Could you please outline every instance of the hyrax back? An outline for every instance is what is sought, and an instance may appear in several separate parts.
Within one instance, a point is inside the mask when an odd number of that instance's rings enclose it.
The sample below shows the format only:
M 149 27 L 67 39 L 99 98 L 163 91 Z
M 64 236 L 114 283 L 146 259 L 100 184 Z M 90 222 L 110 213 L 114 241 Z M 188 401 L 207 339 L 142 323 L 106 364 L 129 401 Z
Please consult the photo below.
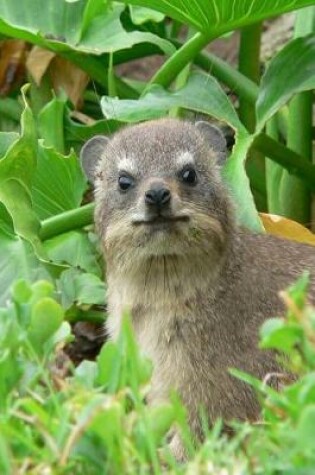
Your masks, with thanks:
M 228 374 L 228 368 L 235 367 L 253 374 L 260 378 L 278 369 L 272 353 L 257 350 L 258 329 L 265 319 L 276 315 L 283 310 L 277 292 L 291 283 L 306 269 L 313 271 L 315 263 L 315 251 L 313 247 L 294 243 L 269 236 L 243 233 L 236 227 L 231 199 L 221 180 L 218 162 L 224 153 L 224 140 L 218 130 L 202 122 L 195 124 L 170 119 L 149 122 L 123 129 L 110 140 L 103 137 L 96 137 L 86 144 L 82 152 L 82 161 L 88 175 L 94 181 L 96 206 L 95 221 L 101 240 L 107 267 L 109 317 L 107 327 L 112 339 L 117 336 L 123 311 L 127 309 L 131 312 L 134 329 L 140 347 L 153 360 L 154 370 L 150 400 L 154 402 L 167 398 L 171 388 L 177 389 L 188 409 L 192 429 L 199 433 L 198 411 L 201 405 L 205 408 L 211 422 L 221 415 L 227 421 L 233 418 L 254 419 L 258 417 L 258 404 L 251 389 Z

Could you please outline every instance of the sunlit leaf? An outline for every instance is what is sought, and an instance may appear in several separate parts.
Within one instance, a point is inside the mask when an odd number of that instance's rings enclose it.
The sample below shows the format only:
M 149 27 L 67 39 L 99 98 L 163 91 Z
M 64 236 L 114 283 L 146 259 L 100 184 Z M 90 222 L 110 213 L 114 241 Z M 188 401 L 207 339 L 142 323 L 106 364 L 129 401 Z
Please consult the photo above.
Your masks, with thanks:
M 120 16 L 123 10 L 121 5 L 115 4 L 111 6 L 106 2 L 80 0 L 70 3 L 63 0 L 22 0 L 3 0 L 0 4 L 0 33 L 7 36 L 22 39 L 57 52 L 76 51 L 89 53 L 97 55 L 112 52 L 131 47 L 136 44 L 146 42 L 154 44 L 160 48 L 167 54 L 171 54 L 175 49 L 171 43 L 149 32 L 135 31 L 126 32 L 120 21 Z
M 295 94 L 299 92 L 315 88 L 315 35 L 310 36 L 302 37 L 295 39 L 285 46 L 272 60 L 262 79 L 256 108 L 257 118 L 257 129 L 262 129 L 269 118 L 278 110 Z
M 152 8 L 184 23 L 188 23 L 204 33 L 213 36 L 218 36 L 224 33 L 247 25 L 252 24 L 269 17 L 274 16 L 306 6 L 314 4 L 313 0 L 292 0 L 289 2 L 286 0 L 267 0 L 263 1 L 259 0 L 186 0 L 125 0 L 124 3 Z
M 186 85 L 182 88 L 174 92 L 170 92 L 158 85 L 153 85 L 147 94 L 137 100 L 121 100 L 106 96 L 101 99 L 101 105 L 104 116 L 108 119 L 113 119 L 131 123 L 143 120 L 153 119 L 165 116 L 168 111 L 174 107 L 179 107 L 193 110 L 214 116 L 218 119 L 227 122 L 234 128 L 244 129 L 231 103 L 219 84 L 212 76 L 199 72 L 195 72 L 190 75 Z

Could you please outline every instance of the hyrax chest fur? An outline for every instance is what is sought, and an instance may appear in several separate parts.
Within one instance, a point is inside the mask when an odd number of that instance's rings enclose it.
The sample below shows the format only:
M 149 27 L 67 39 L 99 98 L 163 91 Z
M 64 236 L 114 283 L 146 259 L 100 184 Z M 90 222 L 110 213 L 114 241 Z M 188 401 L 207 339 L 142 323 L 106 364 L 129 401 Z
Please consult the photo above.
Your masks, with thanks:
M 141 348 L 153 361 L 154 369 L 150 399 L 153 403 L 166 399 L 173 388 L 177 390 L 187 408 L 192 429 L 199 433 L 198 413 L 201 406 L 206 410 L 210 423 L 220 416 L 227 421 L 234 419 L 256 419 L 260 412 L 255 396 L 249 387 L 228 374 L 228 368 L 235 367 L 261 378 L 278 369 L 273 354 L 258 350 L 258 331 L 264 320 L 284 311 L 277 292 L 289 285 L 306 269 L 313 271 L 315 263 L 314 248 L 269 236 L 241 232 L 235 223 L 232 200 L 220 177 L 219 162 L 224 152 L 224 140 L 218 130 L 203 122 L 195 124 L 170 119 L 149 122 L 123 129 L 110 140 L 97 136 L 86 144 L 81 155 L 84 169 L 95 184 L 95 219 L 106 262 L 108 289 L 108 313 L 107 329 L 112 339 L 117 337 L 123 312 L 129 309 L 137 340 Z M 311 290 L 313 296 L 315 288 L 313 282 Z

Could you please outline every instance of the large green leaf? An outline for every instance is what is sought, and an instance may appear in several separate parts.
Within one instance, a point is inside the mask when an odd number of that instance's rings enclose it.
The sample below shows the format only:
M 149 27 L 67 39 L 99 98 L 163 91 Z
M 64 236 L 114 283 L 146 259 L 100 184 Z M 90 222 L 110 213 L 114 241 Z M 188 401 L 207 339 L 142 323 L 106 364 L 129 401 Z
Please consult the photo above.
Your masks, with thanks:
M 104 116 L 109 119 L 114 119 L 130 123 L 142 120 L 147 120 L 162 117 L 173 107 L 179 107 L 193 110 L 214 116 L 218 119 L 226 122 L 236 129 L 244 129 L 230 101 L 216 80 L 210 76 L 200 72 L 193 72 L 184 87 L 174 92 L 169 92 L 158 85 L 153 85 L 147 94 L 137 100 L 122 100 L 106 96 L 101 99 L 101 106 Z
M 292 41 L 280 51 L 278 55 L 274 57 L 262 79 L 256 108 L 257 114 L 257 129 L 259 130 L 263 128 L 267 120 L 278 110 L 295 94 L 299 92 L 315 88 L 315 35 L 309 35 L 309 36 L 298 38 Z
M 0 132 L 0 158 L 2 158 L 6 153 L 10 146 L 19 138 L 19 134 L 15 132 Z
M 247 133 L 239 132 L 236 138 L 236 142 L 231 155 L 223 167 L 223 175 L 231 193 L 231 197 L 237 206 L 237 216 L 238 220 L 241 224 L 254 231 L 262 231 L 262 225 L 256 210 L 251 191 L 249 180 L 245 172 L 244 166 L 248 151 L 253 141 L 253 137 Z
M 8 148 L 6 153 L 0 162 L 0 201 L 5 207 L 12 220 L 13 226 L 16 234 L 30 242 L 34 247 L 39 255 L 43 255 L 39 236 L 40 223 L 33 210 L 30 190 L 33 176 L 36 166 L 37 142 L 34 120 L 31 111 L 24 98 L 25 106 L 21 119 L 21 136 Z
M 97 256 L 95 242 L 92 242 L 87 233 L 80 231 L 71 231 L 55 237 L 49 240 L 45 241 L 44 246 L 49 258 L 56 262 L 61 264 L 65 263 L 75 267 L 77 267 L 87 272 L 95 274 L 100 277 L 102 274 L 100 266 L 97 260 L 99 256 Z
M 4 231 L 2 227 L 3 223 L 0 219 L 0 259 L 1 263 L 0 270 L 0 305 L 4 305 L 10 294 L 10 290 L 13 282 L 20 278 L 22 278 L 34 282 L 42 278 L 50 280 L 50 276 L 45 268 L 36 256 L 31 245 L 25 240 L 16 235 Z M 8 225 L 7 223 L 6 231 L 8 231 Z
M 224 174 L 238 209 L 239 220 L 246 226 L 256 231 L 262 228 L 254 203 L 244 165 L 248 149 L 252 142 L 252 138 L 241 123 L 232 105 L 227 96 L 213 77 L 199 72 L 192 73 L 184 87 L 174 92 L 170 92 L 157 85 L 152 86 L 148 93 L 138 100 L 120 100 L 116 98 L 102 97 L 101 106 L 105 117 L 131 123 L 143 120 L 154 119 L 164 116 L 174 107 L 189 109 L 216 117 L 218 119 L 227 123 L 237 131 L 237 141 L 232 154 L 225 165 Z
M 216 37 L 226 32 L 255 23 L 266 18 L 314 4 L 314 0 L 253 0 L 146 0 L 124 0 L 124 3 L 152 8 L 184 23 L 187 23 L 193 26 L 203 33 L 212 37 Z
M 71 152 L 69 156 L 63 156 L 51 148 L 44 147 L 40 142 L 38 152 L 38 162 L 34 178 L 32 190 L 33 207 L 39 217 L 42 220 L 71 209 L 77 208 L 81 203 L 83 194 L 86 188 L 86 180 L 84 177 L 75 153 Z
M 78 51 L 97 55 L 112 52 L 131 47 L 136 44 L 145 42 L 154 44 L 160 48 L 167 54 L 171 54 L 175 50 L 171 43 L 151 33 L 138 31 L 127 32 L 123 27 L 120 21 L 120 16 L 123 10 L 122 6 L 117 4 L 111 5 L 107 2 L 79 0 L 75 2 L 68 2 L 64 0 L 9 0 L 1 0 L 0 5 L 0 33 L 7 36 L 23 39 L 40 46 L 48 48 L 56 52 Z

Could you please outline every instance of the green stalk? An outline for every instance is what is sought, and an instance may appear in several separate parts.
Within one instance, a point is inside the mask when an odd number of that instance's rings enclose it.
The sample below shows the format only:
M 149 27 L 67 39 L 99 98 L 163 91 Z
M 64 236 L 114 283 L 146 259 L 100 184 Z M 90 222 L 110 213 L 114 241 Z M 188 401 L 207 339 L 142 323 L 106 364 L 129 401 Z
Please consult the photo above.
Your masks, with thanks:
M 312 160 L 312 91 L 307 91 L 299 94 L 292 99 L 289 108 L 288 137 L 287 143 L 288 147 L 301 155 L 299 160 L 308 163 Z M 311 209 L 310 202 L 310 193 L 305 181 L 293 176 L 289 175 L 287 171 L 283 171 L 280 188 L 280 204 L 281 214 L 296 221 L 306 224 L 310 223 L 310 213 Z
M 252 104 L 256 102 L 258 95 L 259 88 L 253 81 L 249 79 L 237 70 L 221 59 L 210 53 L 201 52 L 197 54 L 194 60 L 194 63 L 205 71 L 211 74 L 228 86 L 232 91 Z
M 41 240 L 46 240 L 63 233 L 89 225 L 93 223 L 93 217 L 94 203 L 91 203 L 78 208 L 56 215 L 41 222 L 41 227 L 40 236 Z
M 279 186 L 281 178 L 283 171 L 283 167 L 266 157 L 266 184 L 267 198 L 268 212 L 274 214 L 281 214 L 279 202 Z M 277 141 L 279 137 L 278 126 L 278 119 L 279 117 L 278 114 L 271 118 L 268 122 L 266 126 L 266 131 L 268 136 Z
M 239 55 L 239 72 L 249 79 L 254 83 L 259 83 L 260 75 L 260 50 L 262 27 L 262 22 L 241 29 Z M 265 163 L 264 158 L 260 152 L 252 149 L 249 153 L 246 163 L 246 170 L 249 177 L 253 193 L 257 208 L 262 211 L 266 210 L 267 206 L 266 195 L 266 184 Z M 254 133 L 256 125 L 256 118 L 255 103 L 239 95 L 239 117 L 249 132 Z
M 29 74 L 30 90 L 30 95 L 32 110 L 36 118 L 40 112 L 45 105 L 51 101 L 53 97 L 52 90 L 52 86 L 49 78 L 47 72 L 43 77 L 39 86 L 35 82 Z
M 21 104 L 15 99 L 8 97 L 4 98 L 0 98 L 0 115 L 8 118 L 19 123 L 21 115 L 23 109 L 22 108 Z
M 116 97 L 117 95 L 117 91 L 115 74 L 113 64 L 113 53 L 110 53 L 109 59 L 108 76 L 108 95 L 111 97 Z
M 198 32 L 170 57 L 157 72 L 151 79 L 144 91 L 143 95 L 146 93 L 152 84 L 158 84 L 164 87 L 169 86 L 183 68 L 192 61 L 196 54 L 206 46 L 211 39 L 210 37 Z
M 188 63 L 180 72 L 176 78 L 174 88 L 176 90 L 180 89 L 186 85 L 191 69 L 191 63 Z M 179 118 L 183 114 L 183 110 L 179 107 L 174 107 L 169 111 L 169 115 L 170 117 Z M 191 27 L 190 27 L 187 32 L 186 41 L 189 41 L 193 35 L 193 32 Z
M 312 91 L 305 91 L 295 96 L 291 101 L 289 107 L 289 113 L 287 143 L 288 147 L 298 153 L 303 157 L 300 161 L 311 162 L 312 158 Z M 281 214 L 304 224 L 309 224 L 311 211 L 311 197 L 308 189 L 304 181 L 289 175 L 285 170 L 282 176 L 280 188 L 280 196 Z M 301 37 L 313 32 L 314 29 L 315 7 L 310 7 L 297 12 L 295 25 L 294 38 Z
M 260 73 L 260 48 L 262 28 L 262 22 L 243 28 L 241 32 L 239 54 L 239 71 L 245 76 L 255 83 L 259 83 Z M 240 118 L 247 129 L 252 133 L 255 131 L 256 120 L 255 113 L 255 107 L 253 103 L 242 96 L 240 96 L 239 114 Z
M 273 161 L 284 167 L 290 175 L 296 176 L 302 179 L 307 185 L 309 189 L 315 191 L 315 166 L 311 164 L 306 160 L 303 160 L 301 156 L 292 150 L 277 142 L 263 133 L 260 133 L 255 139 L 253 145 L 254 148 L 259 150 L 266 156 L 270 157 Z

